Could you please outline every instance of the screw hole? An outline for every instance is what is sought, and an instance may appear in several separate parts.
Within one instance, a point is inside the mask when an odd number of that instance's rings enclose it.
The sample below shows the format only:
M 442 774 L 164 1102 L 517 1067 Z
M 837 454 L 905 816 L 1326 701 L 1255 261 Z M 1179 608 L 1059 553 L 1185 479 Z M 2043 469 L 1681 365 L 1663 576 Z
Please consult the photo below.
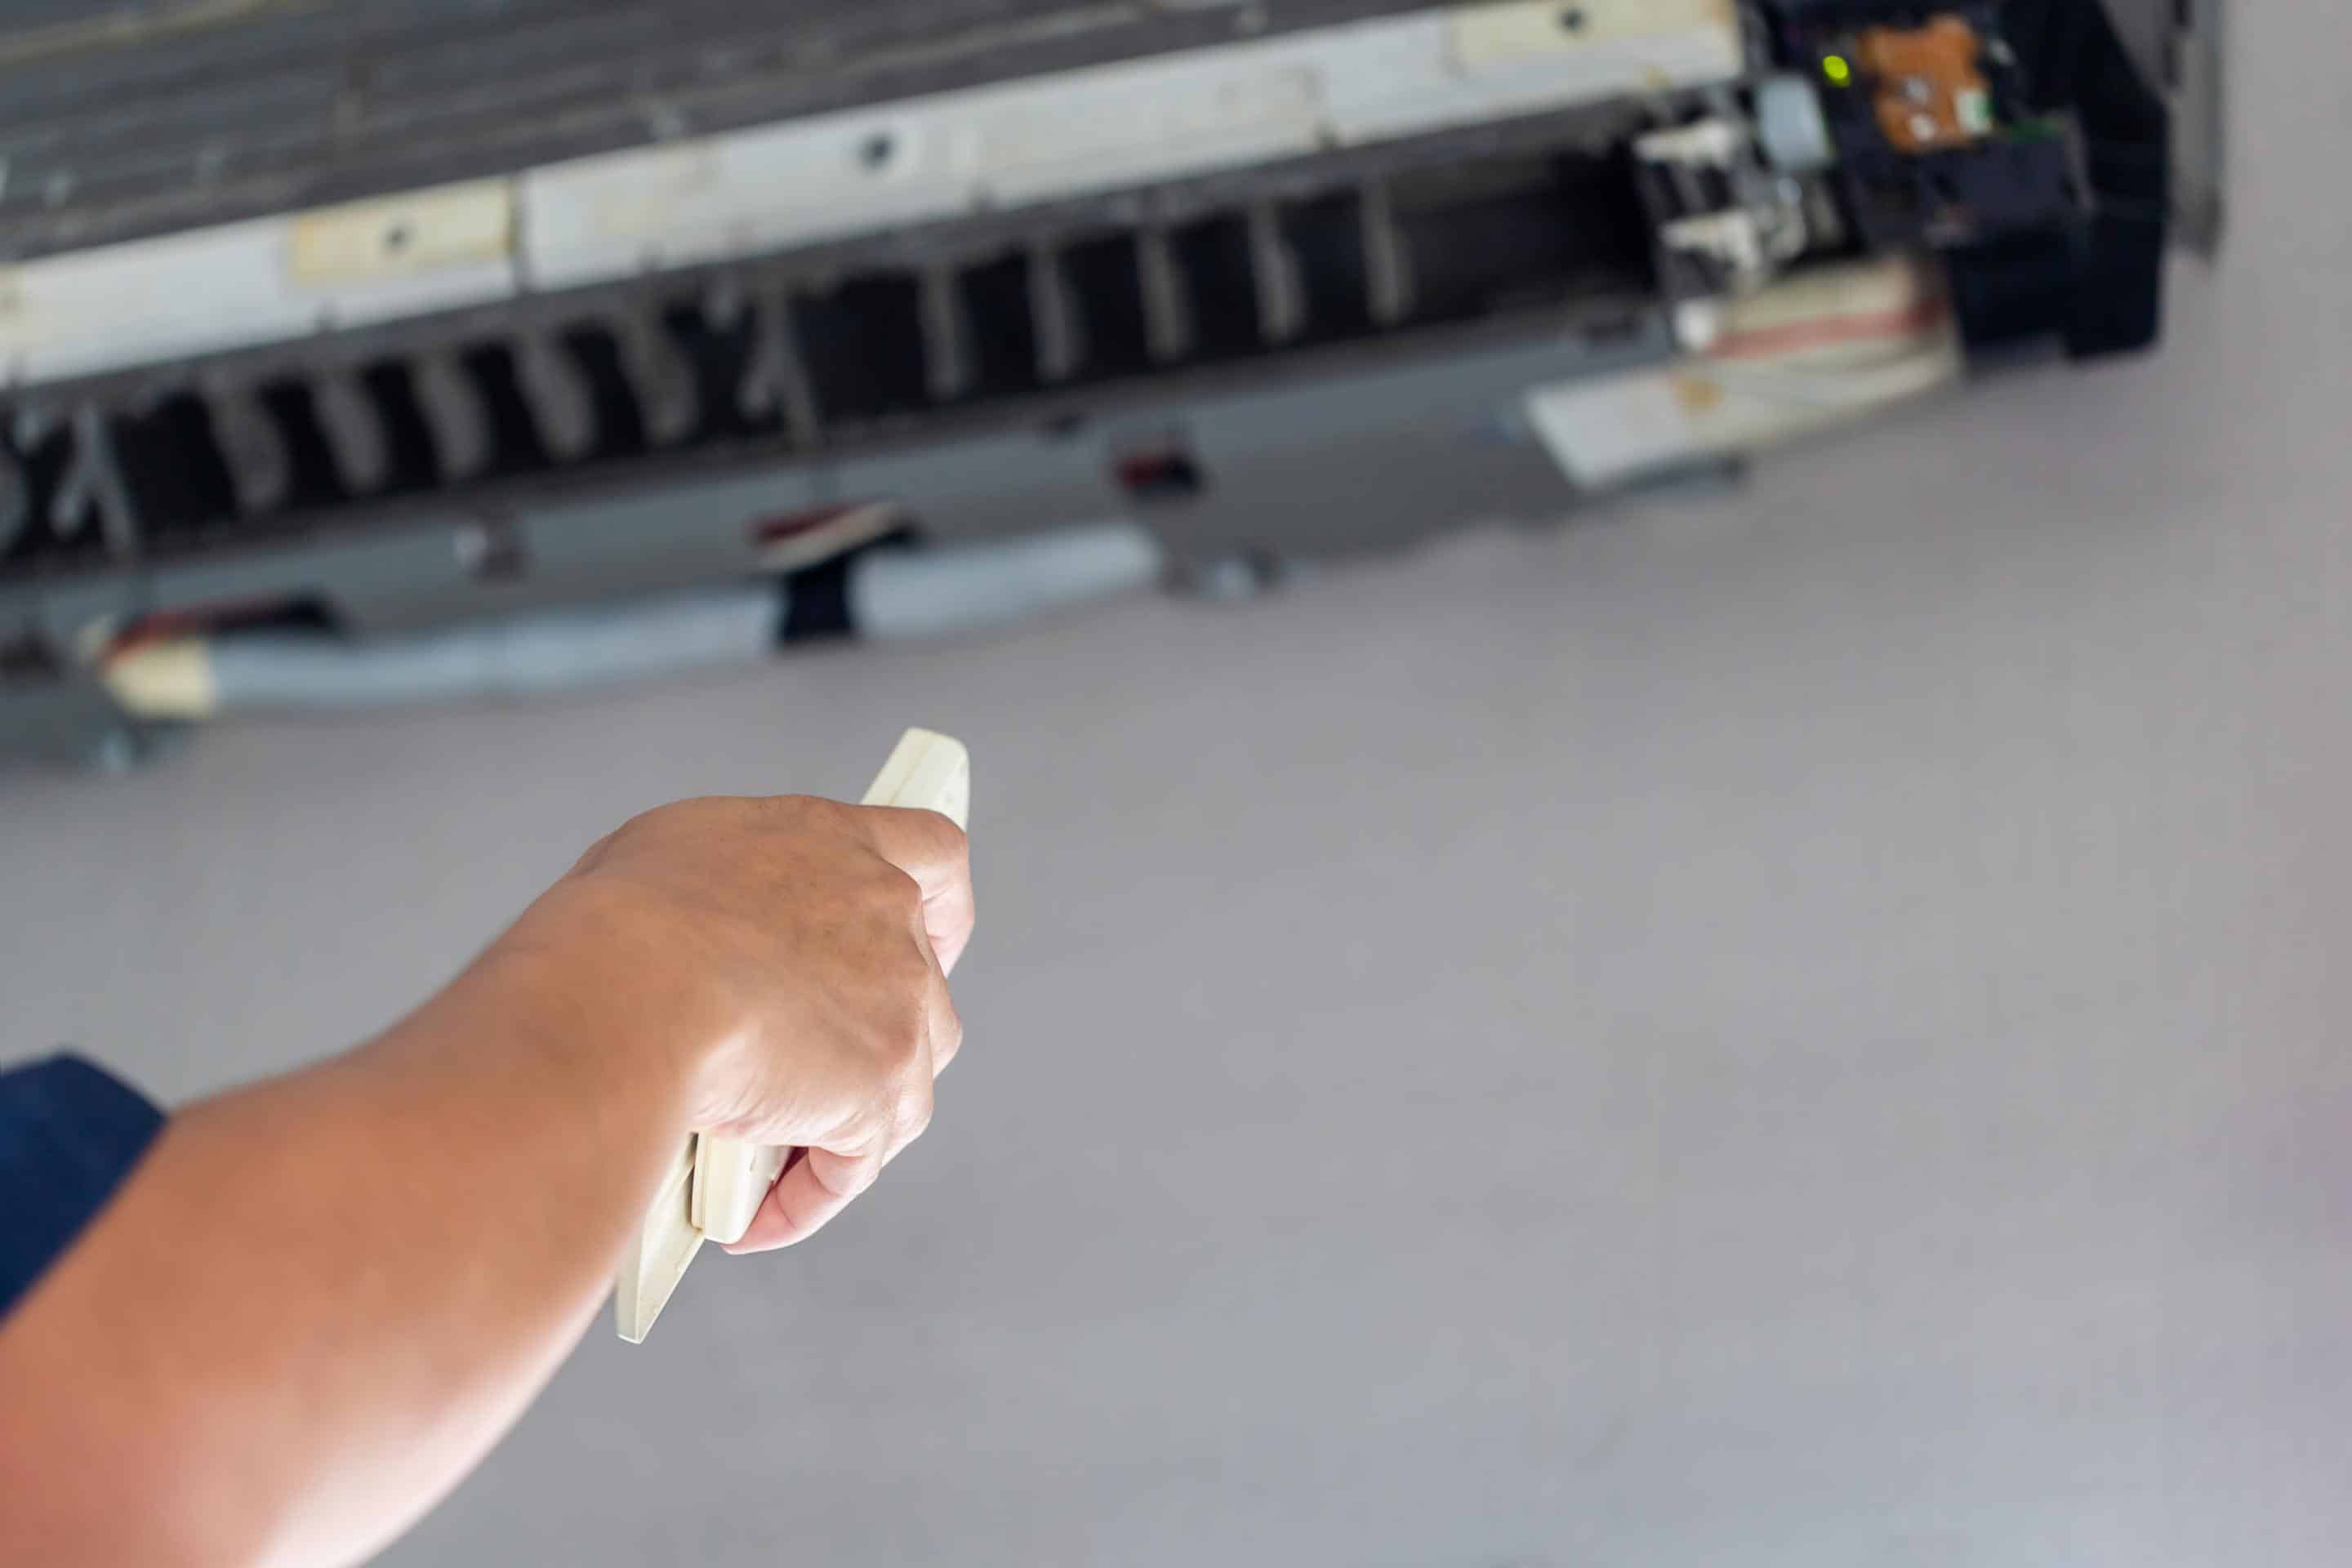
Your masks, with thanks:
M 383 247 L 387 254 L 397 255 L 406 250 L 412 243 L 415 237 L 413 227 L 407 222 L 396 222 L 386 229 L 383 237 Z
M 877 172 L 887 166 L 895 156 L 897 146 L 895 138 L 891 133 L 885 132 L 873 133 L 865 139 L 858 148 L 858 160 L 866 170 Z
M 1587 25 L 1588 16 L 1583 7 L 1571 5 L 1562 10 L 1559 15 L 1559 24 L 1563 30 L 1571 33 L 1581 32 Z

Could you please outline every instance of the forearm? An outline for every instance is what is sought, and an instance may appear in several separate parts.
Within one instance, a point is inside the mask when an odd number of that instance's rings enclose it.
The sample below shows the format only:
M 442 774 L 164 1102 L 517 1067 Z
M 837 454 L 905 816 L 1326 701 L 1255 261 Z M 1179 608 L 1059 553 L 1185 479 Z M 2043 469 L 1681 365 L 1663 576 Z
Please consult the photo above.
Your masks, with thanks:
M 663 1171 L 695 1128 L 808 1152 L 767 1194 L 758 1245 L 790 1245 L 826 1224 L 929 1121 L 932 1079 L 962 1039 L 943 973 L 971 935 L 972 904 L 965 837 L 946 816 L 782 797 L 687 801 L 640 815 L 599 843 L 456 984 L 381 1038 L 328 1064 L 194 1107 L 174 1119 L 96 1219 L 0 1326 L 0 1562 L 182 1563 L 349 1562 L 380 1546 L 454 1485 L 542 1384 L 593 1314 Z
M 593 1317 L 618 1256 L 688 1117 L 688 1056 L 668 1047 L 661 996 L 581 980 L 511 937 L 436 1000 L 378 1040 L 318 1068 L 201 1103 L 176 1117 L 115 1201 L 0 1331 L 3 1492 L 34 1500 L 73 1561 L 199 1561 L 353 1555 L 382 1542 L 445 1492 L 520 1412 Z M 0 1522 L 0 1558 L 43 1561 L 42 1542 L 7 1540 L 13 1527 Z

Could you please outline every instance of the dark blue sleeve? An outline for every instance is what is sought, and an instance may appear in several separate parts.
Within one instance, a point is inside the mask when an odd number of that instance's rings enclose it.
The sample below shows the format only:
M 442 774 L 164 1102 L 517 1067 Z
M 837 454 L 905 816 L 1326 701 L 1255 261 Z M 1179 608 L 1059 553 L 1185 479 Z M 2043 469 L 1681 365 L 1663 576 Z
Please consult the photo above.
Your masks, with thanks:
M 0 1317 L 4 1317 L 97 1214 L 160 1131 L 164 1117 L 144 1096 L 75 1056 L 60 1056 L 0 1073 Z

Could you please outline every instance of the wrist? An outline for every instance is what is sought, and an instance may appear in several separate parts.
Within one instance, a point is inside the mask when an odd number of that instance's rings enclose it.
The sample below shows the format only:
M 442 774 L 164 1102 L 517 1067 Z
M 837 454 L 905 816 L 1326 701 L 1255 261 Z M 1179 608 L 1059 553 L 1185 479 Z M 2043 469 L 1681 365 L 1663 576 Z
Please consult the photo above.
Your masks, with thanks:
M 645 1125 L 667 1139 L 690 1128 L 709 1053 L 697 1000 L 634 911 L 591 890 L 567 886 L 550 891 L 394 1035 L 457 1044 L 485 1071 L 520 1073 L 552 1090 L 562 1085 L 599 1118 Z

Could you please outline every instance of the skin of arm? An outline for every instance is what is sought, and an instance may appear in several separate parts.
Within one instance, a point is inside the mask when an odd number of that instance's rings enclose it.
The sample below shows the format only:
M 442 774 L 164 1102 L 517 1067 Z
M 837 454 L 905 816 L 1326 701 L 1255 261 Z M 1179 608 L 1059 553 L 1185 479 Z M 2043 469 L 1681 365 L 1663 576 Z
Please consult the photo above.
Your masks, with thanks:
M 812 1234 L 866 1186 L 929 1120 L 932 1081 L 961 1040 L 944 978 L 970 935 L 973 910 L 963 836 L 943 816 L 794 798 L 690 801 L 641 816 L 602 842 L 447 988 L 380 1037 L 321 1065 L 205 1100 L 177 1114 L 96 1221 L 0 1326 L 0 1562 L 168 1564 L 348 1563 L 379 1550 L 461 1480 L 535 1396 L 596 1314 L 667 1157 L 693 1129 L 803 1148 L 735 1251 L 788 1245 Z

